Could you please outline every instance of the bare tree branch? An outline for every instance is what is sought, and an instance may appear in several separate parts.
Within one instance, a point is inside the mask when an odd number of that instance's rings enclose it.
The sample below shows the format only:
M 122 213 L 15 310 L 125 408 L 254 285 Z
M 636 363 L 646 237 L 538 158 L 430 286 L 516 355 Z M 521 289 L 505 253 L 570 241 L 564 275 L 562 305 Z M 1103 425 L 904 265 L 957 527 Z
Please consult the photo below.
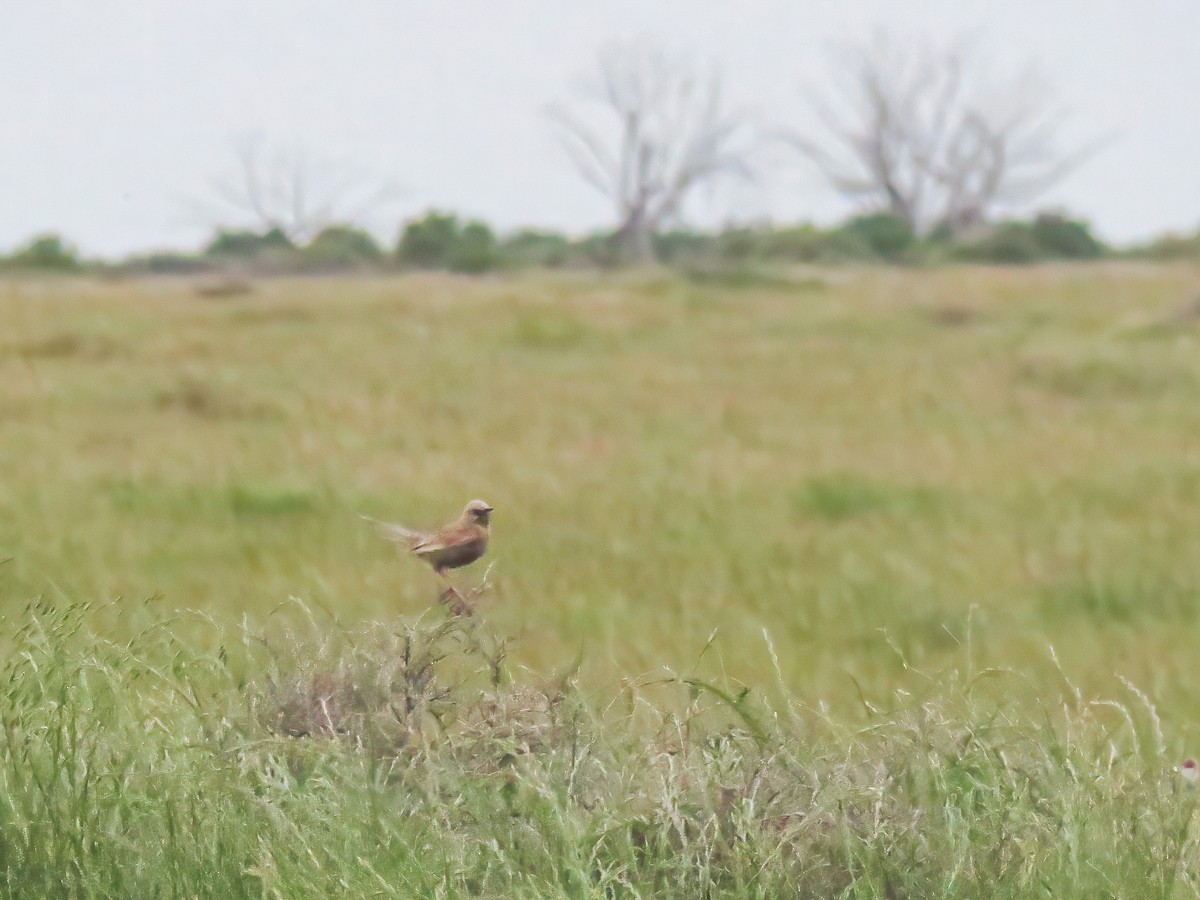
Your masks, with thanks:
M 748 117 L 726 105 L 717 75 L 704 78 L 684 64 L 655 49 L 640 45 L 623 45 L 601 53 L 597 72 L 580 93 L 579 113 L 555 105 L 549 113 L 567 155 L 581 177 L 611 201 L 618 219 L 615 235 L 626 255 L 644 261 L 652 256 L 651 236 L 666 224 L 681 217 L 685 203 L 696 189 L 724 177 L 750 177 Z
M 244 137 L 234 142 L 234 167 L 211 181 L 211 189 L 219 207 L 208 216 L 225 225 L 227 216 L 236 216 L 250 227 L 265 231 L 277 229 L 295 243 L 306 242 L 328 226 L 359 224 L 399 198 L 401 192 L 393 183 L 373 177 L 357 167 L 315 158 L 299 147 L 288 149 L 268 144 L 262 137 Z
M 981 222 L 1004 203 L 1027 202 L 1059 182 L 1090 157 L 1096 148 L 1066 152 L 1058 148 L 1064 114 L 1041 84 L 989 81 L 970 62 L 962 43 L 947 50 L 922 42 L 905 46 L 883 31 L 869 41 L 846 48 L 834 56 L 833 66 L 841 81 L 837 94 L 814 96 L 811 106 L 823 131 L 817 138 L 785 132 L 784 140 L 813 163 L 839 192 L 868 209 L 888 212 L 904 219 L 920 234 L 943 226 L 957 231 Z

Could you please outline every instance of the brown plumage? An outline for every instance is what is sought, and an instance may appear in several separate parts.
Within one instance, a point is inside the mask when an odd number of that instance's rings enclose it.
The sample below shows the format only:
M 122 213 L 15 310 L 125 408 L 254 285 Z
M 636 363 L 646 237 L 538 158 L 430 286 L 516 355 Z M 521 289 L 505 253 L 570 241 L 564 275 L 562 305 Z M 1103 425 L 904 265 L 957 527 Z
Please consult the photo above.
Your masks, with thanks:
M 428 532 L 414 530 L 397 524 L 377 522 L 384 536 L 393 541 L 408 548 L 410 552 L 429 563 L 438 575 L 445 577 L 446 570 L 469 565 L 483 556 L 486 550 L 489 538 L 490 515 L 494 508 L 482 500 L 473 500 L 467 504 L 458 520 L 436 531 Z

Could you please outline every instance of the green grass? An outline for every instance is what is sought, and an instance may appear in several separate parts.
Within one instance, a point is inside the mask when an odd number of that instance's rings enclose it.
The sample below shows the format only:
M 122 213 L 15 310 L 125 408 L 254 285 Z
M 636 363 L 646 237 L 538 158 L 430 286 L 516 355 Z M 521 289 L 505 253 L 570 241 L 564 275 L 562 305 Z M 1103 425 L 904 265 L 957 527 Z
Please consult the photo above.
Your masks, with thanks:
M 781 279 L 576 274 L 260 282 L 247 294 L 212 302 L 184 282 L 4 281 L 0 293 L 0 608 L 9 632 L 0 859 L 10 894 L 165 895 L 659 896 L 746 895 L 1178 896 L 1195 883 L 1191 806 L 1169 770 L 1200 747 L 1196 622 L 1200 599 L 1199 325 L 1177 313 L 1194 295 L 1198 269 L 1108 264 L 1077 268 L 826 271 Z M 495 505 L 492 583 L 474 630 L 447 626 L 445 737 L 415 761 L 396 750 L 387 685 L 359 698 L 354 727 L 298 737 L 261 712 L 317 681 L 271 612 L 294 596 L 316 616 L 309 636 L 330 671 L 376 678 L 404 654 L 380 635 L 438 628 L 433 575 L 380 540 L 359 514 L 420 525 L 445 521 L 477 495 Z M 573 715 L 538 727 L 552 736 L 488 770 L 497 721 Z
M 6 896 L 194 896 L 863 897 L 1180 896 L 1200 877 L 1194 821 L 1198 797 L 1169 770 L 1170 753 L 1156 708 L 1132 685 L 1116 700 L 1087 700 L 1066 678 L 1051 694 L 1013 670 L 946 671 L 918 697 L 897 693 L 885 709 L 864 702 L 865 721 L 857 726 L 793 696 L 770 708 L 754 690 L 673 673 L 632 681 L 606 705 L 580 692 L 571 677 L 510 679 L 504 641 L 477 619 L 427 618 L 349 629 L 296 603 L 277 611 L 268 632 L 245 631 L 214 653 L 200 653 L 145 610 L 123 611 L 135 636 L 116 642 L 86 632 L 95 609 L 41 606 L 23 611 L 0 682 L 0 883 Z

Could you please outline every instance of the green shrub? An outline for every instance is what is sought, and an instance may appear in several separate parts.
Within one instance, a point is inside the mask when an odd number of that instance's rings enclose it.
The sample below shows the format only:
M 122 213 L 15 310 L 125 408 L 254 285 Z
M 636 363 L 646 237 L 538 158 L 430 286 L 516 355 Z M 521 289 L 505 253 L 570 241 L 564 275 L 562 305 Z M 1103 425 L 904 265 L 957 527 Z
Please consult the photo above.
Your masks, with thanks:
M 1037 261 L 1042 255 L 1030 224 L 1021 222 L 1005 222 L 988 228 L 979 235 L 956 244 L 953 249 L 953 257 L 964 261 L 999 264 L 1027 264 Z
M 849 236 L 857 239 L 868 248 L 871 254 L 879 259 L 887 261 L 900 261 L 916 242 L 916 236 L 908 222 L 897 216 L 887 213 L 877 213 L 853 218 L 843 226 L 842 230 Z
M 751 228 L 729 228 L 720 233 L 717 238 L 718 254 L 723 261 L 738 263 L 744 263 L 749 261 L 757 254 L 759 241 L 759 231 Z
M 1137 258 L 1143 258 L 1158 261 L 1200 261 L 1200 230 L 1195 234 L 1190 236 L 1176 235 L 1165 235 L 1145 245 L 1133 249 L 1130 254 Z
M 1042 256 L 1057 259 L 1094 259 L 1104 254 L 1104 246 L 1090 233 L 1089 226 L 1084 222 L 1072 220 L 1060 214 L 1042 213 L 1035 218 L 1031 228 L 1031 234 Z
M 141 257 L 134 257 L 124 262 L 121 266 L 123 270 L 133 274 L 145 273 L 159 275 L 193 275 L 212 271 L 216 266 L 212 260 L 189 254 L 175 253 L 156 253 Z
M 454 272 L 476 274 L 492 270 L 497 266 L 499 258 L 494 234 L 486 224 L 478 221 L 474 221 L 467 224 L 456 236 L 450 247 L 446 262 L 449 269 Z
M 323 228 L 301 252 L 307 264 L 318 269 L 350 269 L 379 263 L 383 257 L 383 251 L 369 233 L 362 229 L 343 225 Z
M 556 268 L 562 266 L 567 260 L 571 252 L 571 242 L 562 234 L 533 230 L 523 230 L 507 237 L 499 243 L 497 250 L 499 257 L 504 264 L 517 268 L 532 267 Z
M 574 242 L 574 247 L 580 258 L 588 264 L 605 268 L 616 265 L 619 260 L 618 246 L 614 236 L 611 232 L 597 232 L 585 236 Z
M 56 234 L 45 234 L 33 238 L 29 243 L 12 254 L 7 261 L 12 267 L 24 269 L 34 269 L 64 272 L 77 271 L 81 266 L 75 249 L 65 244 L 62 238 Z
M 756 237 L 757 255 L 768 261 L 810 263 L 837 263 L 869 259 L 873 255 L 862 235 L 842 229 L 823 230 L 809 224 L 799 226 L 765 231 Z
M 401 263 L 417 268 L 435 269 L 446 268 L 455 242 L 459 235 L 460 226 L 456 215 L 432 211 L 420 220 L 411 221 L 405 226 L 396 251 L 397 258 Z
M 718 236 L 689 230 L 677 230 L 653 236 L 653 244 L 656 258 L 665 263 L 682 263 L 713 259 L 718 255 L 720 240 Z
M 246 260 L 255 259 L 267 254 L 285 252 L 289 252 L 295 249 L 294 244 L 280 228 L 273 228 L 263 233 L 245 230 L 220 230 L 204 250 L 204 256 L 242 259 Z

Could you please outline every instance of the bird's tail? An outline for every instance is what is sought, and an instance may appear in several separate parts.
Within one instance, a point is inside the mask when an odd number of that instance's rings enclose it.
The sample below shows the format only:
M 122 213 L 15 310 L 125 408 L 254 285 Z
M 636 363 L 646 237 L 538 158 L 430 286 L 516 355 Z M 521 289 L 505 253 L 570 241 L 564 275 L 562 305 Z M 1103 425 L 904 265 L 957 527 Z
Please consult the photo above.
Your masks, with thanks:
M 374 524 L 382 536 L 392 541 L 410 546 L 421 538 L 421 533 L 407 528 L 399 524 L 385 522 L 362 514 L 361 518 Z

